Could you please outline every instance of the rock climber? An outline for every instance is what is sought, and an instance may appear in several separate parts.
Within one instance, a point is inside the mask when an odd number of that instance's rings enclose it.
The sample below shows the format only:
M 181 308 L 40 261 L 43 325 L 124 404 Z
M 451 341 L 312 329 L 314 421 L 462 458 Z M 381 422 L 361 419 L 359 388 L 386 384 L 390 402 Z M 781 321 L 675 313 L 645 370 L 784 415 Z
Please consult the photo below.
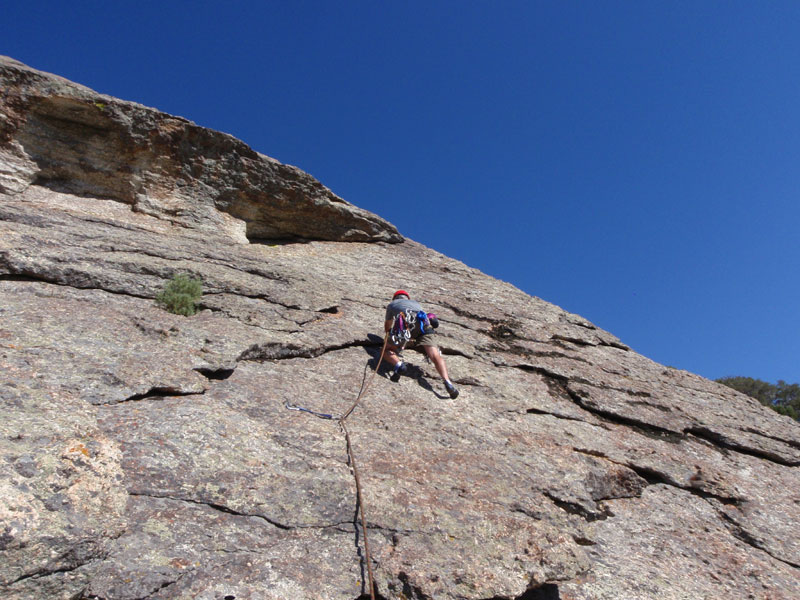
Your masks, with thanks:
M 391 303 L 387 306 L 384 327 L 389 337 L 384 355 L 385 360 L 392 368 L 392 374 L 389 378 L 394 382 L 399 381 L 401 375 L 407 371 L 407 365 L 399 354 L 405 345 L 403 338 L 403 330 L 407 341 L 422 348 L 427 357 L 432 361 L 437 371 L 442 378 L 447 392 L 453 400 L 458 396 L 459 392 L 449 378 L 445 361 L 434 339 L 435 329 L 438 325 L 438 321 L 435 316 L 424 312 L 420 304 L 410 298 L 409 294 L 404 290 L 399 290 L 394 293 Z

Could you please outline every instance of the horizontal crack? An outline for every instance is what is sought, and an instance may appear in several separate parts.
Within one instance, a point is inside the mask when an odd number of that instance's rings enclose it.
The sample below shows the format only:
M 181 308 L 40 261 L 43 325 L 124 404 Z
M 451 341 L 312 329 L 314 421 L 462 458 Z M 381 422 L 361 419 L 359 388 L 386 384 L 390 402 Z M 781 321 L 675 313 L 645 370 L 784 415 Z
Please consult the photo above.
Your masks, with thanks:
M 620 461 L 612 459 L 604 453 L 597 450 L 573 447 L 573 451 L 590 456 L 603 459 L 613 464 L 627 468 L 633 471 L 650 485 L 654 485 L 661 484 L 680 489 L 707 500 L 712 499 L 716 500 L 725 505 L 730 505 L 739 506 L 746 502 L 744 498 L 724 496 L 703 490 L 693 485 L 684 485 L 678 482 L 667 474 L 652 467 L 640 465 L 629 461 Z
M 570 415 L 562 414 L 535 408 L 530 408 L 526 410 L 526 414 L 534 414 L 551 416 L 558 419 L 587 423 L 586 421 L 578 417 Z M 510 412 L 516 412 L 514 411 L 507 411 Z
M 800 449 L 800 440 L 796 440 L 783 438 L 768 434 L 749 427 L 746 427 L 741 430 L 746 433 L 750 433 L 758 435 L 765 438 L 784 443 L 793 448 Z
M 599 408 L 588 402 L 573 390 L 569 389 L 568 383 L 578 383 L 600 389 L 607 389 L 622 392 L 631 396 L 650 397 L 648 393 L 637 393 L 612 387 L 602 388 L 582 379 L 573 379 L 540 366 L 528 365 L 515 365 L 511 367 L 537 373 L 550 380 L 573 402 L 581 408 L 607 422 L 625 426 L 638 431 L 649 437 L 653 437 L 673 443 L 679 443 L 691 435 L 709 442 L 715 447 L 734 451 L 791 467 L 800 466 L 800 460 L 792 460 L 771 451 L 750 447 L 735 441 L 722 434 L 701 426 L 693 426 L 678 430 L 658 426 L 633 417 L 624 416 L 617 413 Z M 792 446 L 783 440 L 774 440 Z
M 381 347 L 384 341 L 374 342 L 367 340 L 358 340 L 326 347 L 306 348 L 291 344 L 277 343 L 256 344 L 252 345 L 237 357 L 236 362 L 248 360 L 252 361 L 275 360 L 297 358 L 315 358 L 331 352 L 352 348 L 365 347 Z
M 281 530 L 292 530 L 300 527 L 290 526 L 276 521 L 260 514 L 252 514 L 239 512 L 224 505 L 195 499 L 178 497 L 166 495 L 129 491 L 129 496 L 168 500 L 187 503 L 201 506 L 205 506 L 223 513 L 243 517 L 250 517 L 260 519 Z
M 474 313 L 464 309 L 463 307 L 450 304 L 442 301 L 441 306 L 450 309 L 456 316 L 464 317 L 478 321 L 490 323 L 494 325 L 503 324 L 507 323 L 508 319 L 500 319 L 488 317 Z
M 776 555 L 767 548 L 764 544 L 754 537 L 748 532 L 728 514 L 721 510 L 717 509 L 717 512 L 732 535 L 744 543 L 756 549 L 764 552 L 774 559 L 795 569 L 800 569 L 800 564 L 794 563 L 786 559 Z
M 262 300 L 268 303 L 290 310 L 306 310 L 310 312 L 317 312 L 312 309 L 303 307 L 295 304 L 286 304 L 279 302 L 264 294 L 250 294 L 239 291 L 219 290 L 210 289 L 202 291 L 204 296 L 224 295 L 231 296 L 236 296 L 246 298 L 253 300 Z
M 505 348 L 495 343 L 478 349 L 490 352 L 496 352 L 512 354 L 527 359 L 548 358 L 566 361 L 570 361 L 574 363 L 582 363 L 586 365 L 592 365 L 590 361 L 584 358 L 576 356 L 572 356 L 556 350 L 531 350 L 517 344 L 507 344 Z M 546 367 L 524 364 L 510 365 L 520 369 L 535 372 L 539 370 L 547 371 Z
M 453 356 L 460 356 L 468 359 L 472 359 L 474 357 L 460 350 L 453 348 L 449 347 L 441 346 L 440 351 L 442 355 Z
M 268 280 L 286 284 L 288 285 L 290 281 L 276 273 L 262 270 L 256 267 L 243 267 L 216 258 L 212 255 L 206 253 L 201 257 L 205 263 L 227 268 L 238 272 L 250 274 Z M 156 252 L 149 251 L 145 248 L 125 249 L 107 248 L 109 249 L 99 249 L 99 252 L 119 254 L 123 254 L 144 255 L 163 260 L 172 261 L 183 261 L 185 262 L 196 261 L 198 257 L 194 255 L 187 254 L 183 256 L 171 257 L 165 256 Z
M 793 467 L 800 466 L 800 460 L 791 460 L 773 452 L 756 448 L 748 447 L 728 438 L 723 434 L 711 430 L 705 427 L 699 426 L 694 426 L 683 429 L 685 434 L 690 434 L 712 443 L 716 446 L 758 458 L 764 459 L 781 465 Z
M 544 495 L 552 501 L 557 506 L 569 514 L 577 515 L 589 522 L 600 520 L 604 520 L 613 515 L 606 508 L 601 511 L 594 512 L 576 502 L 572 502 L 559 498 L 548 491 L 543 491 Z
M 117 295 L 148 300 L 155 300 L 154 296 L 145 294 L 138 294 L 127 291 L 120 291 L 99 285 L 95 282 L 79 282 L 63 277 L 59 277 L 22 269 L 15 269 L 9 265 L 10 273 L 0 274 L 0 281 L 15 281 L 35 283 L 43 283 L 83 290 L 95 290 Z M 296 305 L 285 304 L 277 301 L 265 294 L 249 294 L 235 291 L 217 290 L 213 289 L 204 289 L 203 296 L 227 295 L 238 296 L 254 300 L 262 300 L 270 304 L 291 310 L 307 310 L 311 312 L 319 312 Z M 232 318 L 236 317 L 220 309 L 203 305 L 202 296 L 198 306 L 217 312 L 222 312 Z M 77 275 L 90 276 L 84 273 L 76 272 Z M 155 273 L 142 273 L 156 276 L 160 274 Z M 209 286 L 208 281 L 204 285 Z M 245 322 L 246 325 L 253 325 Z M 202 278 L 202 274 L 197 275 Z
M 114 290 L 100 286 L 87 284 L 83 285 L 65 280 L 61 280 L 55 277 L 49 277 L 43 274 L 28 272 L 30 271 L 17 271 L 10 274 L 0 274 L 0 281 L 16 281 L 34 283 L 41 283 L 63 287 L 67 287 L 82 290 L 94 290 L 116 295 L 136 298 L 150 300 L 154 299 L 149 296 Z
M 178 397 L 204 395 L 206 391 L 194 392 L 189 392 L 166 386 L 156 386 L 144 393 L 133 395 L 117 402 L 110 402 L 103 404 L 106 405 L 121 404 L 127 402 L 133 402 L 151 399 L 169 397 Z
M 523 370 L 523 371 L 536 373 L 548 378 L 561 382 L 565 384 L 571 380 L 566 376 L 543 367 L 533 365 L 521 364 L 518 365 L 507 365 L 508 367 Z
M 589 341 L 584 339 L 555 334 L 550 339 L 553 343 L 566 342 L 581 347 L 609 347 L 630 352 L 630 347 L 620 342 L 605 340 L 601 338 L 594 341 Z
M 648 437 L 660 439 L 673 443 L 679 443 L 686 438 L 681 432 L 658 426 L 652 424 L 635 418 L 623 416 L 617 413 L 600 409 L 584 401 L 582 397 L 574 391 L 567 388 L 565 391 L 569 397 L 576 405 L 607 422 L 625 426 L 641 432 Z
M 102 559 L 103 557 L 93 557 L 89 559 L 72 566 L 49 569 L 45 566 L 32 573 L 25 574 L 17 578 L 6 583 L 0 581 L 0 584 L 7 585 L 14 585 L 25 581 L 41 579 L 51 576 L 73 572 L 87 565 L 97 562 L 98 558 Z M 56 561 L 68 559 L 73 550 L 70 550 L 55 559 Z
M 281 530 L 288 531 L 303 529 L 334 529 L 341 530 L 342 527 L 349 526 L 348 530 L 342 530 L 348 533 L 352 532 L 353 521 L 346 521 L 327 523 L 321 523 L 306 525 L 288 525 L 266 516 L 262 514 L 241 512 L 224 505 L 218 503 L 189 498 L 178 497 L 165 494 L 157 494 L 133 491 L 128 491 L 129 496 L 157 499 L 208 507 L 212 509 L 229 515 L 247 518 L 255 518 L 263 521 Z
M 579 346 L 596 346 L 597 344 L 588 341 L 584 339 L 578 338 L 574 338 L 558 334 L 556 334 L 551 336 L 551 341 L 556 342 L 567 342 Z
M 568 384 L 572 381 L 567 377 L 541 367 L 525 366 L 524 370 L 535 372 L 543 376 L 550 387 L 582 409 L 606 422 L 621 425 L 635 429 L 648 436 L 677 443 L 684 438 L 681 433 L 668 429 L 659 427 L 637 419 L 622 416 L 612 412 L 599 409 L 584 401 L 582 397 L 573 390 L 569 389 Z M 581 382 L 587 385 L 592 384 Z

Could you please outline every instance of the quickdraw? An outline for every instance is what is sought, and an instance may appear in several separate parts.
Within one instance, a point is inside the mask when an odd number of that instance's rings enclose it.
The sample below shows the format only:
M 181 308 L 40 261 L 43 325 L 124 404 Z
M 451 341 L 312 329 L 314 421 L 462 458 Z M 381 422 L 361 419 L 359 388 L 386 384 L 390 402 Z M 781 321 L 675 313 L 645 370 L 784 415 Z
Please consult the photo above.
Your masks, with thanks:
M 332 420 L 336 418 L 332 415 L 324 413 L 317 412 L 313 410 L 304 407 L 293 405 L 286 401 L 285 403 L 285 407 L 290 410 L 300 411 L 305 412 L 311 414 L 320 418 Z

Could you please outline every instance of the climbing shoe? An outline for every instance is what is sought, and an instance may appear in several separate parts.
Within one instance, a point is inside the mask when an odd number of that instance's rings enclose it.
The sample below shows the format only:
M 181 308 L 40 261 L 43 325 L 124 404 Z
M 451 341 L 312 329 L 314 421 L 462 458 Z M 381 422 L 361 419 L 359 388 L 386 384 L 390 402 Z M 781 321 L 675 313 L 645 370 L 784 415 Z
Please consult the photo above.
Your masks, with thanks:
M 451 383 L 446 381 L 445 383 L 445 387 L 451 399 L 454 399 L 458 397 L 459 393 L 458 389 Z
M 402 374 L 406 373 L 407 369 L 407 364 L 404 362 L 397 365 L 389 379 L 394 382 L 398 382 Z

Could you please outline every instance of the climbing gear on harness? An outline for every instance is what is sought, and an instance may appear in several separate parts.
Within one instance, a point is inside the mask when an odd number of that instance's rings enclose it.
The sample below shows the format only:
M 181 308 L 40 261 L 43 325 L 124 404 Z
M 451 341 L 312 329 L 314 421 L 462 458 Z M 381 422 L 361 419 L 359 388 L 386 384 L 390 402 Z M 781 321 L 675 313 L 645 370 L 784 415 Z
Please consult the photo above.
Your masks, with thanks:
M 395 318 L 394 323 L 391 328 L 391 335 L 392 345 L 402 348 L 411 340 L 414 327 L 416 320 L 416 316 L 411 310 L 404 313 L 399 313 Z
M 439 324 L 438 320 L 435 315 L 427 313 L 421 310 L 416 312 L 408 310 L 398 314 L 391 329 L 391 340 L 393 345 L 402 349 L 411 340 L 416 337 L 415 332 L 420 335 L 433 333 Z

